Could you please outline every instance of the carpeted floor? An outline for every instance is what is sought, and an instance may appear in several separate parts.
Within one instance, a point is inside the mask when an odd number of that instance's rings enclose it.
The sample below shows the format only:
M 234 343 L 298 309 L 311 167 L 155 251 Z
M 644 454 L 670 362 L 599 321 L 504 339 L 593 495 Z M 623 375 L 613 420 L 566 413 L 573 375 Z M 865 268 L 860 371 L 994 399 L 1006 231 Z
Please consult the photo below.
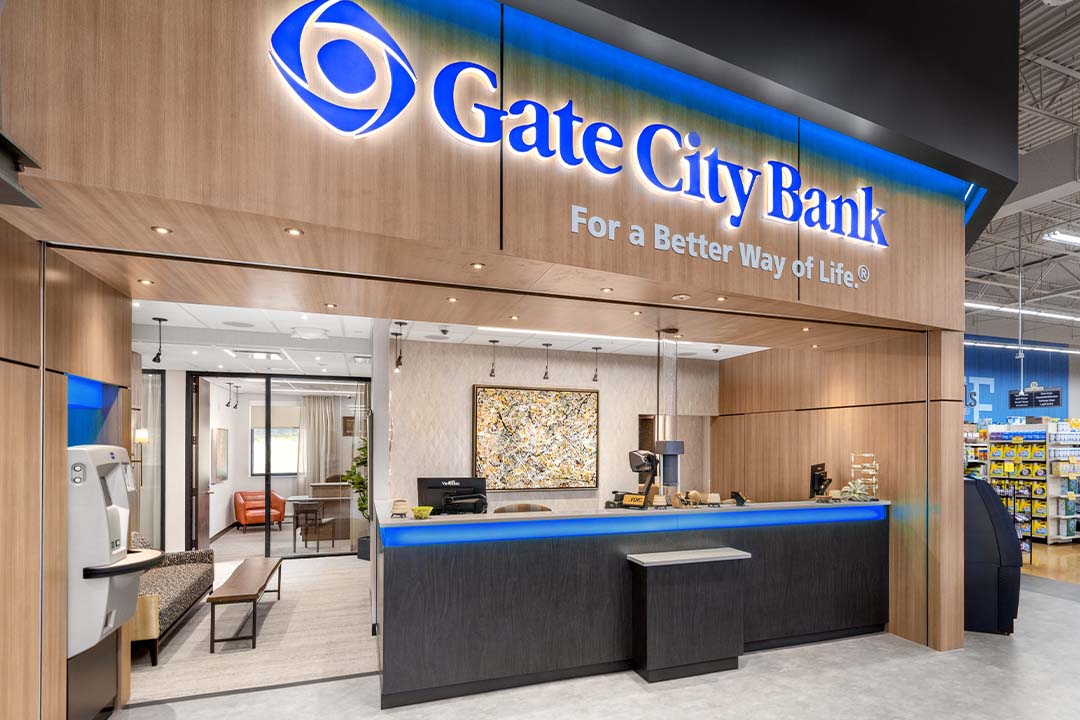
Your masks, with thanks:
M 256 649 L 250 649 L 250 640 L 217 645 L 215 655 L 209 652 L 210 612 L 205 601 L 189 614 L 184 623 L 161 647 L 158 667 L 152 667 L 145 651 L 135 650 L 132 662 L 132 703 L 267 686 L 377 671 L 376 642 L 370 631 L 369 563 L 352 556 L 284 560 L 282 575 L 282 598 L 268 593 L 258 605 L 259 628 Z M 240 634 L 250 634 L 250 606 L 238 605 L 218 608 L 216 629 L 220 636 L 236 634 L 242 620 L 247 623 Z M 216 563 L 215 587 L 224 582 L 240 560 Z

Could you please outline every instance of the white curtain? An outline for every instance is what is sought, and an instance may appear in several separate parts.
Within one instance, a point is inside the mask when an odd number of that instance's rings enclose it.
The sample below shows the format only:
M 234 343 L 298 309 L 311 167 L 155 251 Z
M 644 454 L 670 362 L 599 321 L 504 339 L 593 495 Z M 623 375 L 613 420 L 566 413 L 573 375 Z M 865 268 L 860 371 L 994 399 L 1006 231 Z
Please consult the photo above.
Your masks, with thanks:
M 332 396 L 304 396 L 301 411 L 301 419 L 299 441 L 299 475 L 298 490 L 299 494 L 310 495 L 310 483 L 325 482 L 329 476 L 340 473 L 339 444 L 341 415 L 336 398 Z

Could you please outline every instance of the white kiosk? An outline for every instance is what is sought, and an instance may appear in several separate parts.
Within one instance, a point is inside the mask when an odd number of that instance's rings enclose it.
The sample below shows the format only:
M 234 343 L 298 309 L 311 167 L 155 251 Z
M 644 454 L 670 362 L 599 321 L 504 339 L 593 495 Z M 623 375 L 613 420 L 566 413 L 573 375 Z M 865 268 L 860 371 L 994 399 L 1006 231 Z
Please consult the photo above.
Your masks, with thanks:
M 154 550 L 128 550 L 130 500 L 136 490 L 128 453 L 121 446 L 81 445 L 68 447 L 68 549 L 67 600 L 68 718 L 92 717 L 115 699 L 116 653 L 115 631 L 133 615 L 136 607 L 140 573 L 160 562 L 161 552 Z

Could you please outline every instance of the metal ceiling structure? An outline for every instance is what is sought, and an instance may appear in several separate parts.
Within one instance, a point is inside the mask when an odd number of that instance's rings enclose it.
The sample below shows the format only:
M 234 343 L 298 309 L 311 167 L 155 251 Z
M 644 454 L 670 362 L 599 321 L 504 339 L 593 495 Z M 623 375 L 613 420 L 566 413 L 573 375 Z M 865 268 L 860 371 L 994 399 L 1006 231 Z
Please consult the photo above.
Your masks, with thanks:
M 966 260 L 966 332 L 1015 338 L 1022 287 L 1024 340 L 1058 342 L 1080 347 L 1080 244 L 1048 240 L 1046 234 L 1056 231 L 1080 238 L 1080 2 L 1056 0 L 1022 0 L 1020 7 L 1019 118 L 1020 185 L 969 251 Z M 1056 163 L 1056 178 L 1034 189 L 1024 187 L 1026 178 L 1050 174 L 1043 166 Z

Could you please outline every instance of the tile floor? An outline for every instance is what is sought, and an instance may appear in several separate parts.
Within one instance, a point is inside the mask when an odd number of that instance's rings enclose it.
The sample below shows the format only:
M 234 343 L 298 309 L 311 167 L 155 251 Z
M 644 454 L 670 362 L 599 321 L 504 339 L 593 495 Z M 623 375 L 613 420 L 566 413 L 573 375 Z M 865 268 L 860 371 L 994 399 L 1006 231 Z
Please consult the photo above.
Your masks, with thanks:
M 335 720 L 383 717 L 443 720 L 513 718 L 681 719 L 686 718 L 836 719 L 1011 718 L 1037 717 L 1042 720 L 1073 717 L 1080 702 L 1080 586 L 1025 576 L 1017 632 L 1011 637 L 967 633 L 965 650 L 942 654 L 886 634 L 744 655 L 740 670 L 649 685 L 630 672 L 563 681 L 384 711 L 378 709 L 379 678 L 372 676 L 135 708 L 114 715 L 117 720 L 206 720 L 244 716 L 270 720 L 304 718 Z

